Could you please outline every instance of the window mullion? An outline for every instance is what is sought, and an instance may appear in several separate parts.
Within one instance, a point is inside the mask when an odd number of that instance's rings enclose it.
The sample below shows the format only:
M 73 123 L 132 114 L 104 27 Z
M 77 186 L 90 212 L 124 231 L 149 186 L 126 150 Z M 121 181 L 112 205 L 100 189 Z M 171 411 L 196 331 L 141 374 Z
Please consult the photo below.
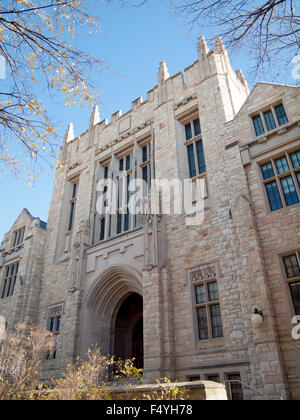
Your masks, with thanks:
M 278 172 L 275 160 L 272 157 L 271 160 L 272 163 L 275 176 L 275 178 L 277 186 L 279 192 L 283 207 L 286 207 L 285 195 L 284 195 L 282 187 L 278 174 Z
M 279 125 L 276 113 L 274 107 L 273 108 L 272 104 L 270 108 L 273 115 L 273 116 L 276 126 L 277 129 L 279 127 Z
M 263 112 L 258 113 L 260 114 L 260 116 L 264 129 L 264 133 L 267 133 L 269 131 L 266 124 L 265 119 Z
M 196 171 L 196 175 L 199 175 L 200 171 L 199 170 L 199 166 L 198 155 L 197 150 L 196 143 L 194 140 L 193 144 L 194 156 Z

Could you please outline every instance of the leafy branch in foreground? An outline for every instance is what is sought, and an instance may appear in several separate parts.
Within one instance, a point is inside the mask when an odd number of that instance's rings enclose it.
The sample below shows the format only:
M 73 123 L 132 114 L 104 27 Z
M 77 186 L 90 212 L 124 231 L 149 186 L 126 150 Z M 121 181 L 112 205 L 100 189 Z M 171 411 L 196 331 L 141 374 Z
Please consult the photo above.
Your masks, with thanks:
M 105 66 L 105 62 L 94 58 L 74 47 L 68 40 L 74 39 L 78 28 L 84 25 L 90 27 L 90 33 L 97 30 L 98 22 L 94 16 L 90 14 L 92 0 L 38 0 L 10 0 L 9 2 L 0 1 L 0 54 L 5 60 L 7 71 L 7 78 L 0 81 L 0 166 L 9 166 L 14 174 L 24 168 L 24 161 L 30 162 L 29 167 L 40 157 L 48 161 L 55 157 L 57 149 L 54 124 L 49 115 L 49 111 L 39 96 L 41 92 L 62 94 L 67 107 L 77 104 L 93 106 L 96 98 L 92 90 L 92 85 L 88 81 L 88 70 L 98 68 L 102 70 Z

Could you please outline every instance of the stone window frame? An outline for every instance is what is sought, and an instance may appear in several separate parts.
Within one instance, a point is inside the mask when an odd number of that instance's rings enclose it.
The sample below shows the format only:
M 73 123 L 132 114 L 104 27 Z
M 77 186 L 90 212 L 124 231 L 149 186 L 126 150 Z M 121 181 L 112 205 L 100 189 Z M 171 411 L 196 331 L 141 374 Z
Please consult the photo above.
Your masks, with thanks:
M 300 266 L 300 247 L 291 250 L 279 253 L 280 264 L 284 286 L 285 291 L 287 299 L 288 309 L 291 318 L 296 315 L 297 315 L 296 312 L 294 302 L 292 297 L 291 290 L 289 285 L 294 283 L 296 282 L 300 282 L 300 276 L 293 277 L 289 278 L 287 275 L 284 260 L 284 258 L 294 255 L 296 255 L 296 256 L 298 263 L 299 268 Z
M 58 351 L 60 339 L 61 332 L 62 320 L 64 314 L 65 306 L 64 302 L 62 302 L 57 304 L 49 306 L 47 309 L 46 313 L 47 325 L 47 329 L 52 332 L 54 338 L 55 344 L 55 348 L 52 354 L 48 354 L 47 356 L 47 360 L 51 360 L 53 361 L 57 360 Z M 52 322 L 54 319 L 54 329 L 52 330 L 51 328 Z M 59 329 L 58 327 L 59 324 Z
M 265 136 L 277 131 L 283 128 L 287 125 L 289 124 L 290 120 L 289 113 L 285 104 L 283 100 L 280 100 L 273 103 L 261 108 L 261 109 L 250 114 L 249 117 L 251 120 L 251 129 L 254 137 L 257 138 Z M 280 125 L 278 119 L 277 114 L 275 110 L 276 107 L 282 105 L 284 109 L 287 118 L 287 122 L 284 124 Z M 264 113 L 265 113 L 269 111 L 273 112 L 272 113 L 273 119 L 275 123 L 275 127 L 273 129 L 269 130 L 265 119 Z M 264 132 L 260 134 L 257 134 L 255 128 L 253 120 L 253 119 L 259 115 L 263 126 Z
M 212 263 L 210 264 L 204 264 L 196 267 L 192 269 L 188 270 L 188 281 L 190 286 L 191 302 L 192 316 L 194 329 L 194 339 L 196 348 L 200 348 L 204 345 L 210 344 L 223 343 L 225 339 L 224 324 L 222 314 L 223 313 L 221 299 L 219 291 L 219 279 L 220 279 L 218 263 Z M 222 324 L 223 335 L 219 337 L 214 338 L 212 331 L 211 314 L 208 308 L 217 304 L 218 304 L 220 308 Z M 205 306 L 206 310 L 208 329 L 209 338 L 201 340 L 199 336 L 199 332 L 197 308 L 201 306 Z M 197 304 L 196 301 L 195 291 L 195 287 L 202 284 L 205 286 L 206 298 L 208 298 L 204 304 Z M 206 284 L 216 282 L 218 286 L 218 290 L 219 298 L 217 301 L 209 301 L 208 288 Z M 193 274 L 201 271 L 204 273 L 204 278 L 197 280 L 193 280 Z M 212 275 L 207 276 L 210 272 Z
M 280 152 L 274 153 L 263 159 L 256 162 L 260 180 L 262 187 L 264 199 L 266 204 L 266 208 L 269 213 L 277 212 L 284 209 L 295 206 L 300 204 L 300 184 L 296 174 L 300 172 L 300 168 L 294 168 L 292 162 L 290 155 L 296 151 L 300 150 L 299 145 L 295 145 L 287 149 L 281 150 Z M 291 176 L 298 196 L 298 202 L 288 205 L 286 203 L 282 185 L 280 180 L 289 176 Z M 282 207 L 277 209 L 272 210 L 271 207 L 265 185 L 275 181 L 276 182 L 280 197 L 282 205 Z M 289 167 L 289 171 L 281 174 L 279 174 L 276 163 L 276 160 L 281 158 L 286 157 Z M 268 163 L 271 162 L 274 174 L 271 178 L 263 179 L 262 166 Z
M 13 296 L 14 294 L 17 279 L 19 270 L 20 262 L 18 259 L 17 261 L 11 262 L 3 267 L 3 271 L 4 273 L 2 281 L 1 294 L 1 300 L 7 299 Z M 12 266 L 13 267 L 13 271 L 11 273 L 11 271 Z M 7 288 L 7 284 L 9 285 L 8 290 Z M 15 269 L 16 266 L 16 271 Z

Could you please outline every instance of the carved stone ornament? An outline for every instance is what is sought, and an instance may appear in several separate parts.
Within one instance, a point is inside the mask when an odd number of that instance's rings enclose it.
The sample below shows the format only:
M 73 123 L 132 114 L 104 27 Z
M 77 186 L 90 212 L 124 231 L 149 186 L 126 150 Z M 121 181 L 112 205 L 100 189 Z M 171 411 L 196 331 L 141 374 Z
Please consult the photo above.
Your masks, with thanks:
M 216 272 L 216 268 L 214 265 L 208 267 L 200 268 L 196 271 L 195 271 L 190 274 L 192 282 L 195 283 L 197 282 L 211 279 L 216 278 L 217 274 Z

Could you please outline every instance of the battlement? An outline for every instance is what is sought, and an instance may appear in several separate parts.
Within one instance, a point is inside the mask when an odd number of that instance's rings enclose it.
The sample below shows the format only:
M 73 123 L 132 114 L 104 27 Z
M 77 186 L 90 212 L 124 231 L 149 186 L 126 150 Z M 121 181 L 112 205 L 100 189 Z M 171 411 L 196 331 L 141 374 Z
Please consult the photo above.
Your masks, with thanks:
M 88 131 L 77 137 L 74 136 L 74 129 L 73 124 L 69 125 L 65 138 L 65 143 L 69 144 L 78 141 L 82 142 L 86 139 L 89 139 L 89 146 L 96 143 L 96 149 L 105 150 L 108 146 L 128 137 L 152 120 L 154 111 L 163 104 L 173 100 L 175 110 L 181 104 L 187 103 L 191 97 L 195 97 L 195 90 L 198 85 L 215 76 L 219 77 L 226 76 L 229 80 L 229 89 L 231 89 L 234 95 L 240 95 L 243 100 L 249 93 L 248 85 L 240 69 L 235 72 L 232 68 L 230 64 L 227 52 L 220 38 L 216 39 L 216 45 L 214 50 L 210 51 L 203 36 L 200 36 L 198 40 L 198 59 L 182 71 L 172 75 L 169 74 L 165 61 L 161 61 L 158 73 L 158 84 L 147 92 L 147 98 L 138 97 L 131 102 L 131 108 L 123 114 L 121 110 L 118 110 L 112 114 L 110 120 L 106 118 L 102 120 L 100 118 L 98 107 L 95 107 L 90 118 L 90 123 Z M 94 139 L 92 142 L 91 135 Z

